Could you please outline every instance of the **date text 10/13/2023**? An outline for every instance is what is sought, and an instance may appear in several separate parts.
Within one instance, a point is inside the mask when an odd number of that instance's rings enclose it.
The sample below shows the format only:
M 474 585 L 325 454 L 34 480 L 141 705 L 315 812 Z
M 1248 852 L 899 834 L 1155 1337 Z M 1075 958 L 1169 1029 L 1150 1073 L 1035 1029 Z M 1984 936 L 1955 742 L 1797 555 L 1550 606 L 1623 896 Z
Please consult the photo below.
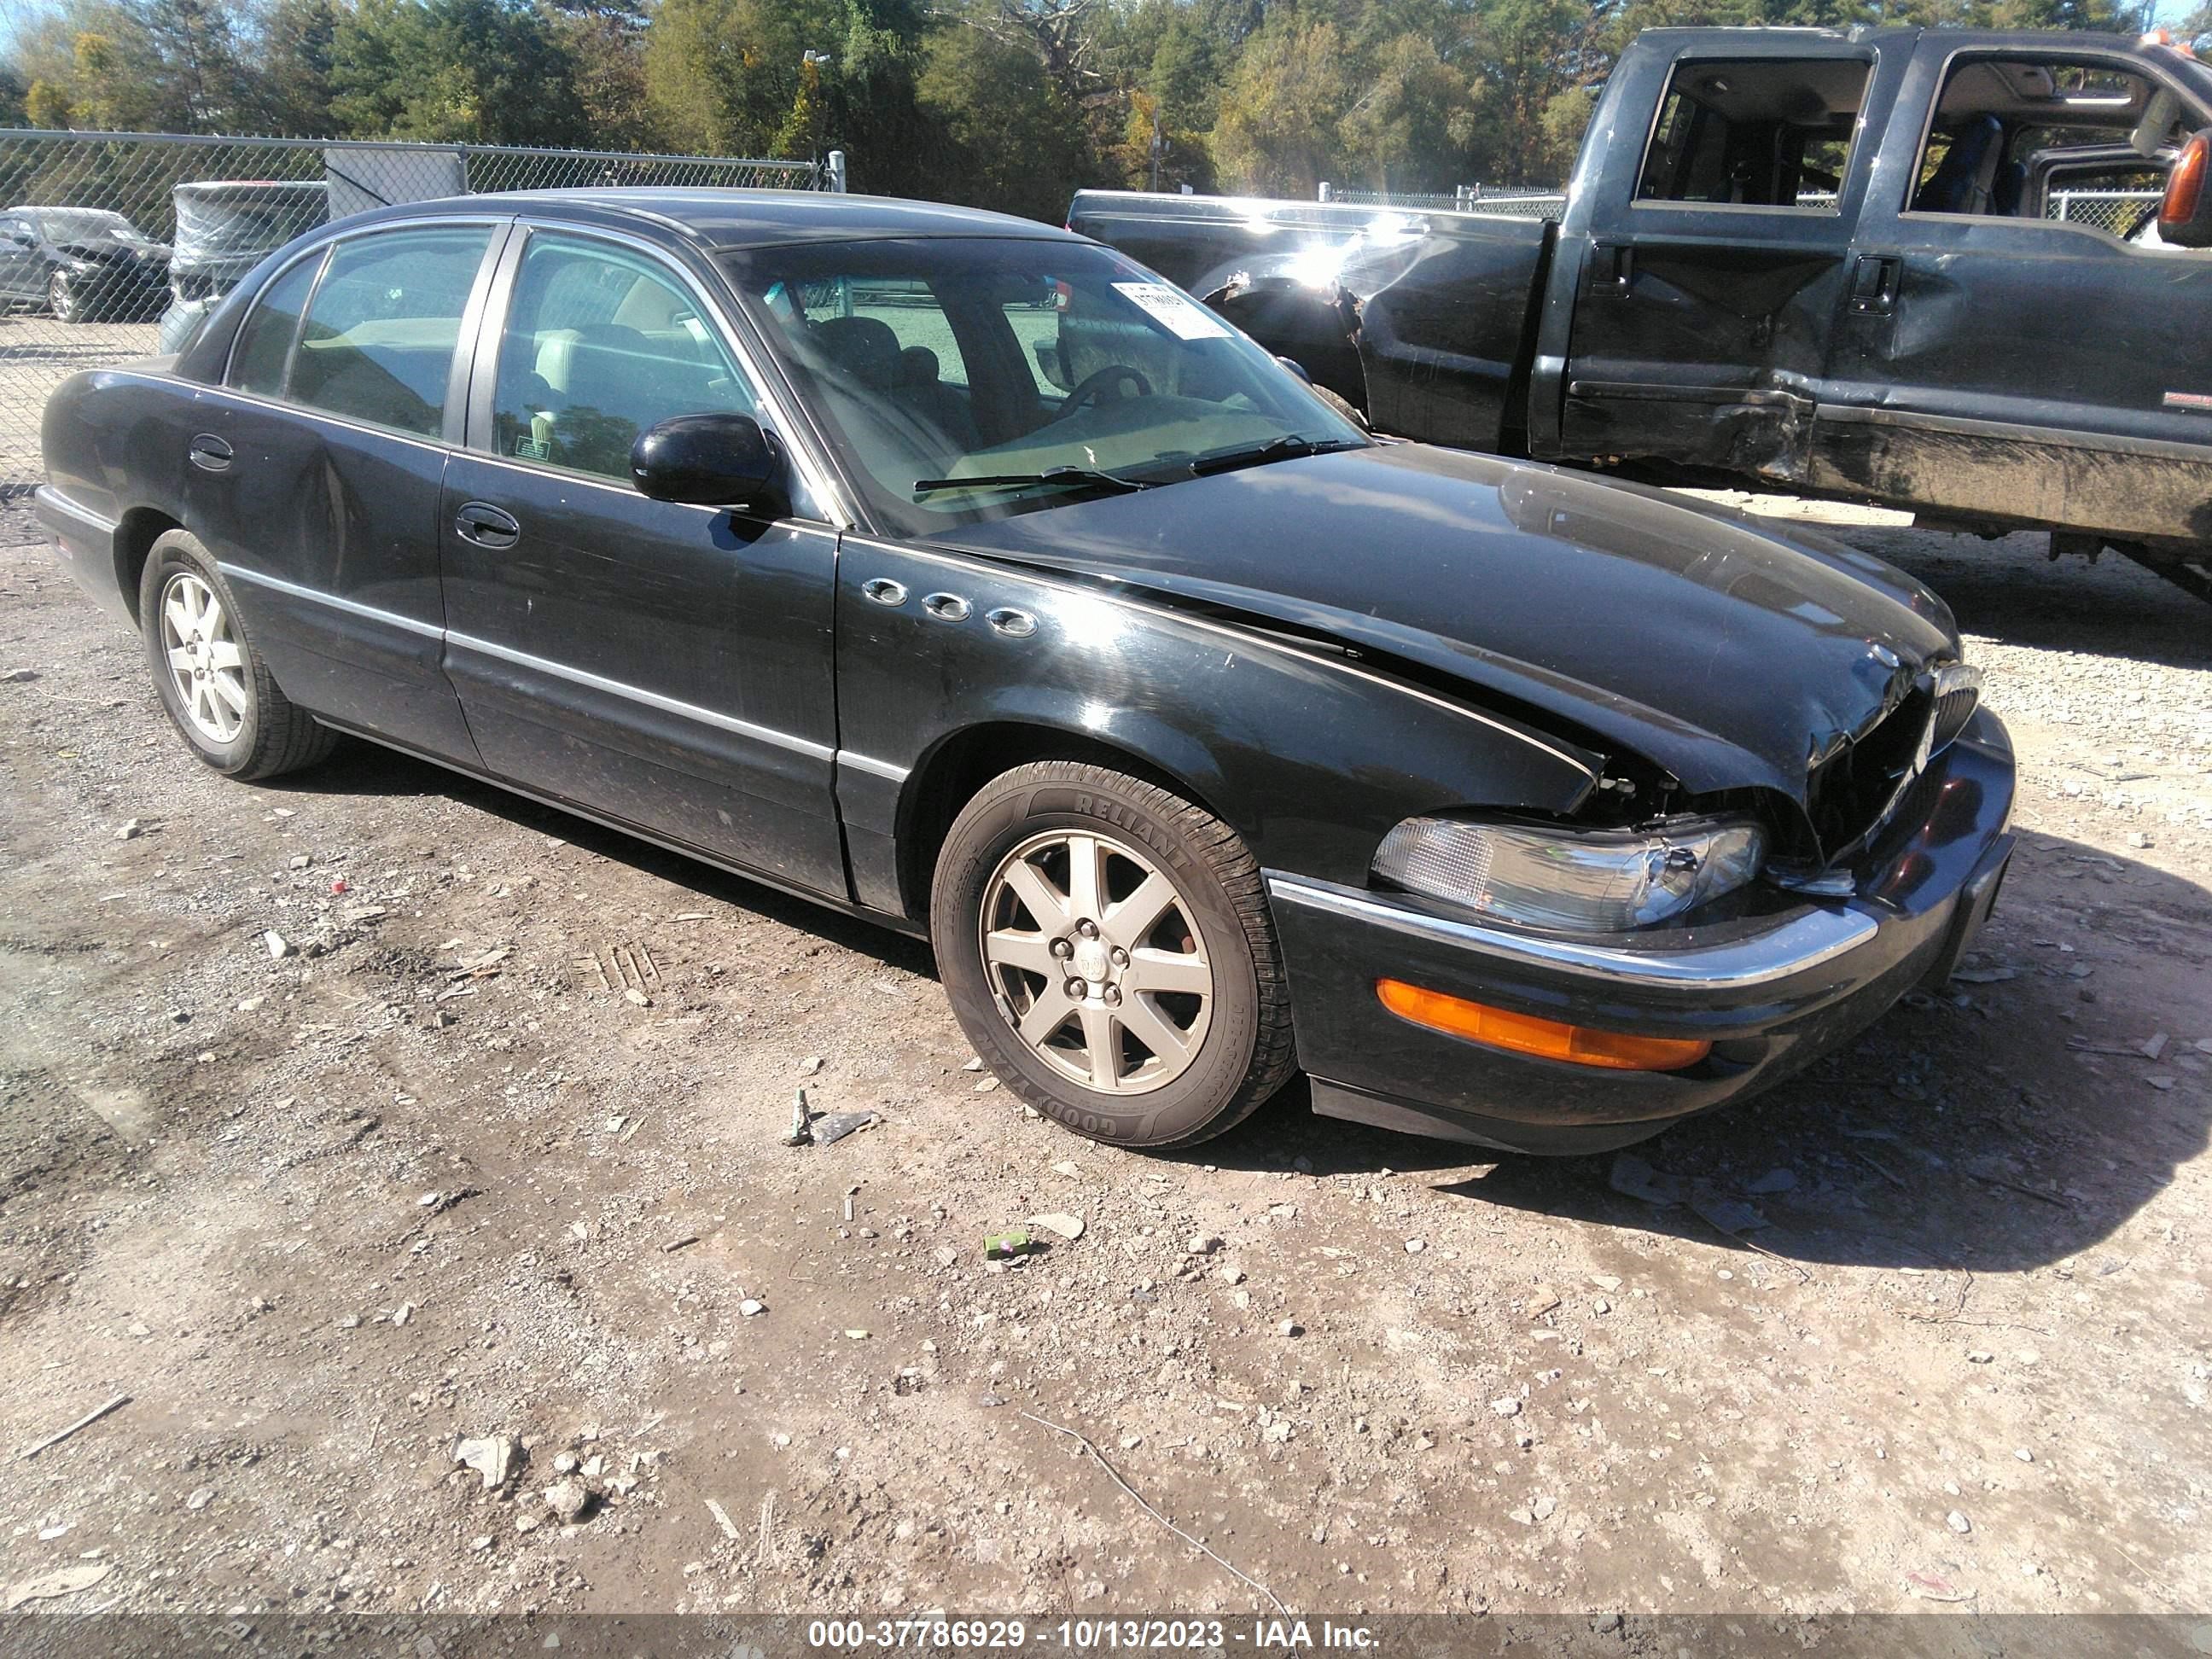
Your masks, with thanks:
M 1033 1626 L 1021 1620 L 932 1618 L 813 1620 L 807 1628 L 808 1645 L 818 1649 L 859 1650 L 881 1649 L 1019 1650 L 1036 1643 L 1072 1650 L 1181 1650 L 1212 1659 L 1239 1648 L 1258 1652 L 1317 1649 L 1368 1650 L 1375 1646 L 1375 1635 L 1367 1626 L 1293 1618 L 1251 1620 L 1246 1627 L 1218 1619 L 1136 1619 L 1066 1620 Z

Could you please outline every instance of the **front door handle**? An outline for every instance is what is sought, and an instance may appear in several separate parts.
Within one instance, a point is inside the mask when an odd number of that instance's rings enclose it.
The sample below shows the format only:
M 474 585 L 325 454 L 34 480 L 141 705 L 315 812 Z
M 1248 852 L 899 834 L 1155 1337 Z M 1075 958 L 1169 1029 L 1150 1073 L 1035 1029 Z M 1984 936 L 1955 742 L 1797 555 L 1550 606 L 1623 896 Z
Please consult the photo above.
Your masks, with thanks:
M 234 451 L 228 442 L 217 435 L 203 433 L 191 437 L 188 447 L 188 457 L 193 465 L 209 472 L 222 472 L 229 469 L 234 460 Z
M 1893 313 L 1901 282 L 1901 257 L 1864 253 L 1858 256 L 1853 269 L 1849 301 L 1850 310 L 1856 313 L 1878 315 Z
M 458 509 L 454 527 L 456 534 L 462 539 L 481 548 L 496 550 L 514 547 L 519 539 L 522 530 L 518 521 L 503 509 L 483 501 L 469 501 Z

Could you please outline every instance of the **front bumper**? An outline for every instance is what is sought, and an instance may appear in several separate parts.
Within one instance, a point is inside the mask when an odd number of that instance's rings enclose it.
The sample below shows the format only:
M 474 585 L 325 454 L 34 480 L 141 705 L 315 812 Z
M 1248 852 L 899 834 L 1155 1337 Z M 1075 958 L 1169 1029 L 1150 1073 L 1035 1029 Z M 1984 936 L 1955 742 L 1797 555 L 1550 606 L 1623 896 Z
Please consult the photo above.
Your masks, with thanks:
M 1270 896 L 1290 975 L 1300 1062 L 1311 1079 L 1316 1112 L 1510 1150 L 1552 1153 L 1601 1152 L 1651 1136 L 1676 1119 L 1729 1103 L 1777 1083 L 1850 1039 L 1920 981 L 1948 975 L 1992 907 L 2013 848 L 2014 757 L 2002 722 L 1983 709 L 1913 787 L 1894 820 L 1853 870 L 1854 893 L 1753 920 L 1601 940 L 1539 935 L 1485 925 L 1449 905 L 1267 872 Z M 1711 1055 L 1680 1072 L 1607 1071 L 1506 1052 L 1414 1024 L 1386 1011 L 1374 988 L 1385 977 L 1528 1014 L 1630 1035 L 1711 1039 Z

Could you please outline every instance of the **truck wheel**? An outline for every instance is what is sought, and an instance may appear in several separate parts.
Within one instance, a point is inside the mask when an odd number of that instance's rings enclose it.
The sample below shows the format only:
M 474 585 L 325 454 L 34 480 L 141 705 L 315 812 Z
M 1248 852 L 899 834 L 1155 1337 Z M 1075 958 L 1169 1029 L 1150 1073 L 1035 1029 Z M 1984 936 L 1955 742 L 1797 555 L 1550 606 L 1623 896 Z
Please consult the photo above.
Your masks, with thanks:
M 940 974 L 957 1017 L 978 1054 L 1010 1090 L 1037 1110 L 1092 1139 L 1146 1149 L 1187 1146 L 1222 1133 L 1255 1110 L 1294 1071 L 1288 989 L 1256 860 L 1232 829 L 1163 787 L 1097 766 L 1062 761 L 1023 765 L 993 780 L 966 805 L 949 831 L 933 874 L 931 920 Z
M 248 781 L 306 767 L 328 756 L 337 737 L 291 702 L 279 689 L 248 635 L 229 587 L 204 546 L 186 531 L 164 532 L 149 550 L 141 582 L 139 610 L 149 670 L 166 711 L 199 760 L 228 776 Z

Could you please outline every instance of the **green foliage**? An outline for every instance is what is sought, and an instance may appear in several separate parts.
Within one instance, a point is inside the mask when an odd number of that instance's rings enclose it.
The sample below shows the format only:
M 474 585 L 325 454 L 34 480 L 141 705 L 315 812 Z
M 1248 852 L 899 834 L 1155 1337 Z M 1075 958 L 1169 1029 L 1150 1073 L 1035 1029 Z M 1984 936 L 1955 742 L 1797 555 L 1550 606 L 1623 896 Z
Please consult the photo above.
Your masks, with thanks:
M 1073 189 L 1091 184 L 1309 196 L 1324 179 L 1352 189 L 1442 192 L 1461 183 L 1554 186 L 1566 177 L 1606 73 L 1644 27 L 1698 23 L 1844 27 L 1864 23 L 2133 32 L 2147 25 L 2153 0 L 48 0 L 18 32 L 13 64 L 0 67 L 0 124 L 424 139 L 811 158 L 845 148 L 856 188 L 970 203 L 1057 221 Z M 2176 31 L 2212 47 L 2212 4 Z

